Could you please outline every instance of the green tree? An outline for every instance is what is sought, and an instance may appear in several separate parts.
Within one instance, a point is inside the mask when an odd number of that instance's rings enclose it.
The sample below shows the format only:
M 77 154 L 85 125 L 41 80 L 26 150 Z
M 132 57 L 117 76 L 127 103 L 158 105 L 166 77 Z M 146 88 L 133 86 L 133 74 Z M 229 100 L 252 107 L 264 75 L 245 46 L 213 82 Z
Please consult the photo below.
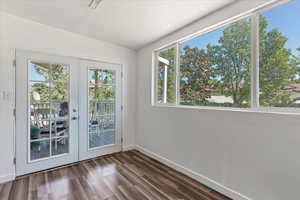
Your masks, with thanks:
M 35 71 L 43 77 L 49 83 L 35 83 L 34 86 L 33 91 L 37 92 L 40 96 L 41 102 L 50 102 L 50 96 L 52 101 L 60 101 L 60 102 L 68 100 L 68 93 L 69 95 L 68 88 L 69 75 L 68 68 L 70 68 L 66 65 L 60 64 L 52 64 L 51 67 L 47 64 L 39 63 L 34 63 L 33 62 Z M 31 100 L 35 101 L 34 98 Z
M 181 54 L 180 61 L 180 71 L 181 75 L 180 82 L 180 88 L 181 102 L 182 104 L 195 105 L 206 104 L 208 103 L 207 99 L 210 98 L 211 94 L 212 79 L 213 71 L 212 64 L 209 59 L 208 55 L 203 49 L 193 48 L 186 46 Z
M 239 21 L 227 27 L 223 30 L 223 34 L 219 40 L 219 44 L 215 45 L 208 45 L 207 50 L 212 63 L 213 63 L 215 70 L 215 75 L 219 83 L 219 90 L 223 95 L 232 97 L 234 106 L 243 107 L 249 105 L 250 95 L 250 63 L 251 57 L 250 52 L 250 23 L 248 19 Z
M 160 51 L 159 57 L 163 58 L 169 61 L 169 63 L 167 73 L 167 102 L 169 103 L 173 103 L 175 100 L 175 89 L 176 81 L 175 83 L 176 77 L 175 79 L 176 74 L 175 73 L 176 63 L 175 48 L 170 48 L 161 52 Z M 157 92 L 158 97 L 158 101 L 163 101 L 164 89 L 164 80 L 165 68 L 165 64 L 161 62 L 159 62 L 158 69 L 158 94 Z
M 49 87 L 47 83 L 42 83 L 36 82 L 38 83 L 33 83 L 31 86 L 31 94 L 32 92 L 31 98 L 31 102 L 34 103 L 44 103 L 49 102 Z M 34 98 L 34 94 L 32 93 L 35 93 L 39 95 L 40 99 L 38 100 Z
M 114 86 L 109 83 L 113 83 L 114 79 L 114 74 L 111 72 L 106 70 L 98 69 L 97 70 L 93 70 L 92 81 L 90 84 L 89 93 L 90 91 L 90 97 L 94 97 L 93 98 L 98 100 L 103 99 L 113 99 L 115 96 L 114 88 L 112 87 Z
M 250 60 L 251 56 L 250 41 L 250 20 L 246 19 L 235 23 L 225 28 L 223 34 L 219 40 L 219 44 L 215 45 L 207 45 L 208 52 L 216 70 L 215 73 L 219 77 L 220 83 L 223 93 L 227 96 L 232 96 L 234 105 L 241 107 L 247 103 L 249 106 L 250 94 Z M 260 104 L 264 106 L 282 106 L 290 104 L 292 101 L 290 92 L 284 90 L 285 87 L 292 83 L 293 80 L 298 71 L 297 63 L 290 50 L 285 47 L 287 39 L 278 29 L 267 30 L 268 25 L 266 19 L 262 16 L 260 19 L 260 28 L 259 32 L 260 40 L 260 71 L 259 75 L 260 93 Z
M 295 61 L 298 66 L 298 70 L 296 74 L 296 79 L 293 81 L 296 83 L 300 83 L 300 55 L 293 55 L 293 57 Z M 297 50 L 298 51 L 300 52 L 300 47 L 298 47 Z
M 260 91 L 260 105 L 277 107 L 284 106 L 291 104 L 293 100 L 291 98 L 292 92 L 284 90 L 285 87 L 292 83 L 295 78 L 299 70 L 297 62 L 291 51 L 285 47 L 286 43 L 288 39 L 277 29 L 273 29 L 267 32 L 267 27 L 268 25 L 266 20 L 262 15 L 260 18 L 260 61 L 259 65 L 260 69 L 259 77 Z
M 92 75 L 89 79 L 89 94 L 90 100 L 89 105 L 90 119 L 92 120 L 96 120 L 96 118 L 97 114 L 103 105 L 107 106 L 107 104 L 111 103 L 110 101 L 115 98 L 115 93 L 113 84 L 115 80 L 115 74 L 112 72 L 107 70 L 99 69 L 93 69 L 92 71 L 91 69 Z M 103 102 L 107 100 L 106 104 Z M 104 112 L 104 110 L 101 111 Z

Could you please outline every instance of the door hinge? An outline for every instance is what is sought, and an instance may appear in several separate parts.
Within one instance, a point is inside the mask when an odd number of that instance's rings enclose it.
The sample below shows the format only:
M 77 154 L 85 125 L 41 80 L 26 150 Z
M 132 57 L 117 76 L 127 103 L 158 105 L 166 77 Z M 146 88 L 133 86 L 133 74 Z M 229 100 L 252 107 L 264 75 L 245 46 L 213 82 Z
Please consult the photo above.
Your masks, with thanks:
M 121 106 L 121 110 L 122 112 L 124 108 L 122 104 Z
M 13 112 L 13 116 L 16 117 L 16 109 L 14 107 Z
M 16 157 L 14 157 L 13 162 L 14 165 L 16 165 Z
M 123 72 L 121 72 L 121 78 L 123 78 Z
M 13 62 L 13 66 L 15 69 L 16 65 L 16 59 L 14 59 Z
M 121 144 L 123 144 L 123 137 L 121 137 Z

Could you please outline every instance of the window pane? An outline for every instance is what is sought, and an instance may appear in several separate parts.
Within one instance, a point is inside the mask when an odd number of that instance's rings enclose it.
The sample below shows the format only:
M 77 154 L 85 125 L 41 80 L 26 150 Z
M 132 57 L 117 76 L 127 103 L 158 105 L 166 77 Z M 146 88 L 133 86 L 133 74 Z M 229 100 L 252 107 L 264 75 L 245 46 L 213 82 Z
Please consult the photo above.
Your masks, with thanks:
M 116 76 L 115 71 L 102 69 L 90 69 L 89 71 L 88 69 L 88 74 L 89 82 L 90 86 L 96 87 L 100 87 L 104 85 L 114 85 L 116 80 L 115 79 Z
M 52 156 L 68 153 L 69 151 L 69 138 L 61 137 L 53 139 L 52 140 L 51 144 L 52 146 L 52 150 L 51 154 Z
M 52 64 L 51 67 L 51 75 L 52 75 L 51 77 L 53 81 L 64 82 L 68 82 L 69 80 L 69 65 L 59 64 Z
M 30 80 L 35 81 L 48 81 L 50 80 L 50 76 L 49 72 L 50 64 L 46 63 L 31 61 L 30 62 L 29 60 L 28 65 L 30 69 Z
M 36 126 L 40 121 L 45 120 L 49 120 L 50 118 L 50 104 L 44 103 L 41 104 L 37 103 L 32 103 L 30 106 L 30 119 Z
M 250 19 L 247 18 L 216 30 L 200 36 L 186 42 L 180 44 L 180 104 L 187 105 L 212 106 L 233 107 L 237 107 L 241 108 L 250 106 L 250 62 L 251 58 L 250 39 Z
M 50 122 L 47 120 L 40 120 L 38 121 L 31 121 L 30 128 L 30 138 L 31 140 L 35 140 L 45 138 L 49 138 L 50 136 Z
M 300 11 L 300 1 L 292 1 L 290 2 L 262 13 L 260 20 L 260 70 L 259 77 L 260 91 L 259 95 L 260 99 L 260 105 L 266 107 L 300 107 L 300 85 L 299 66 L 300 28 L 300 21 L 296 19 L 300 17 L 299 9 Z
M 69 141 L 67 137 L 69 133 L 69 65 L 59 64 L 50 64 L 33 61 L 28 61 L 29 80 L 28 87 L 29 113 L 30 121 L 29 119 L 30 135 L 29 145 L 30 153 L 30 160 L 34 160 L 42 158 L 45 158 L 65 153 L 68 153 Z
M 50 102 L 49 93 L 50 95 L 50 87 L 48 82 L 31 82 L 29 86 L 29 97 L 32 105 L 33 104 L 42 104 L 48 102 Z
M 175 102 L 175 98 L 176 72 L 176 51 L 175 47 L 174 47 L 158 52 L 158 57 L 157 78 L 157 99 L 158 103 L 173 103 Z
M 67 83 L 61 82 L 52 82 L 51 85 L 51 92 L 50 90 L 51 100 L 53 101 L 57 101 L 64 102 L 69 100 L 69 85 Z
M 115 119 L 116 105 L 116 72 L 107 70 L 99 69 L 88 69 L 89 103 L 89 148 L 95 148 L 113 144 L 116 142 L 115 137 L 116 136 L 115 131 L 116 117 Z
M 65 102 L 52 102 L 51 107 L 52 109 L 51 110 L 52 118 L 55 119 L 63 119 L 67 120 L 69 116 L 69 104 L 66 100 Z
M 51 131 L 52 137 L 60 137 L 65 136 L 69 134 L 69 121 L 59 120 L 53 120 L 55 121 L 51 121 Z
M 50 144 L 49 140 L 44 140 L 46 141 L 35 141 L 30 143 L 30 155 L 31 161 L 34 160 L 44 158 L 46 158 L 50 156 Z

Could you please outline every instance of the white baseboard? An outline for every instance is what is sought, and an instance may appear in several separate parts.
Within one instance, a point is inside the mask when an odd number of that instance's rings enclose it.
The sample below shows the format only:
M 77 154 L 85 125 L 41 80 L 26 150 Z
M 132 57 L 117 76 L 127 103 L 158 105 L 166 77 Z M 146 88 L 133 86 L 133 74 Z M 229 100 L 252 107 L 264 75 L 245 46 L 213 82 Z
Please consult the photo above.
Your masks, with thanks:
M 15 179 L 15 175 L 13 174 L 10 174 L 6 175 L 0 176 L 0 184 L 3 183 L 14 180 Z
M 135 145 L 126 145 L 128 146 L 123 146 L 123 149 L 121 150 L 125 151 L 129 151 L 135 149 Z
M 157 160 L 166 165 L 190 177 L 217 191 L 235 200 L 251 200 L 251 199 L 231 189 L 226 187 L 219 183 L 205 176 L 195 172 L 168 159 L 161 156 L 142 147 L 138 145 L 135 145 L 135 148 L 145 154 L 152 158 Z

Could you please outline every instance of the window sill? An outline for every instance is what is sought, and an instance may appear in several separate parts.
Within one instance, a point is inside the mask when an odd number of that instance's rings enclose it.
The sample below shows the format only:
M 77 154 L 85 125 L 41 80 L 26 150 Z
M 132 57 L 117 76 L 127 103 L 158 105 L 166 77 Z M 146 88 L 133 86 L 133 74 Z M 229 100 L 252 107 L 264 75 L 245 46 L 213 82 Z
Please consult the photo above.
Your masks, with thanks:
M 269 108 L 265 107 L 255 108 L 238 108 L 222 107 L 194 106 L 179 105 L 169 104 L 154 104 L 153 107 L 164 108 L 171 108 L 186 109 L 203 110 L 222 111 L 236 112 L 255 113 L 273 114 L 286 115 L 299 115 L 300 117 L 300 108 L 277 108 L 273 107 Z

